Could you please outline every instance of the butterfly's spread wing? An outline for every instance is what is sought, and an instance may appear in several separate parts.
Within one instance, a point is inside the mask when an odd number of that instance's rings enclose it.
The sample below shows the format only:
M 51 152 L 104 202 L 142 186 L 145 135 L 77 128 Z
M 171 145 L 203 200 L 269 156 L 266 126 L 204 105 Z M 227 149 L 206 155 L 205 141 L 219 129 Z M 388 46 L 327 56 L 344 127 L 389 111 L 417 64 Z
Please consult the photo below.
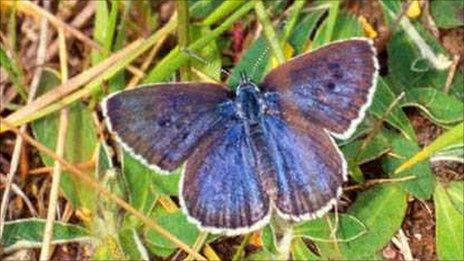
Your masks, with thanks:
M 120 92 L 110 96 L 102 102 L 102 110 L 108 127 L 123 146 L 140 160 L 153 169 L 164 171 L 172 171 L 178 167 L 186 160 L 200 140 L 223 121 L 228 121 L 235 112 L 233 105 L 229 99 L 232 93 L 219 85 L 205 83 L 188 83 L 186 84 L 161 84 Z
M 268 139 L 270 150 L 273 154 L 275 165 L 275 179 L 277 191 L 273 197 L 274 203 L 278 213 L 283 217 L 295 220 L 305 220 L 319 217 L 328 211 L 336 202 L 342 191 L 342 184 L 347 174 L 347 165 L 342 155 L 333 140 L 326 131 L 315 125 L 304 122 L 297 124 L 287 122 L 278 116 L 266 116 L 263 120 Z
M 328 130 L 337 138 L 344 139 L 350 137 L 364 116 L 365 111 L 369 106 L 375 91 L 376 80 L 378 72 L 378 64 L 375 51 L 371 41 L 361 38 L 355 38 L 334 43 L 327 45 L 307 54 L 302 55 L 272 70 L 265 78 L 260 87 L 263 91 L 268 92 L 266 95 L 276 100 L 282 108 L 282 110 L 295 119 L 309 121 Z
M 181 187 L 180 202 L 190 221 L 211 232 L 224 232 L 229 235 L 242 234 L 260 228 L 268 222 L 270 214 L 270 205 L 269 200 L 258 177 L 253 158 L 253 154 L 248 144 L 243 124 L 237 122 L 227 126 L 223 130 L 212 133 L 194 152 L 186 164 Z

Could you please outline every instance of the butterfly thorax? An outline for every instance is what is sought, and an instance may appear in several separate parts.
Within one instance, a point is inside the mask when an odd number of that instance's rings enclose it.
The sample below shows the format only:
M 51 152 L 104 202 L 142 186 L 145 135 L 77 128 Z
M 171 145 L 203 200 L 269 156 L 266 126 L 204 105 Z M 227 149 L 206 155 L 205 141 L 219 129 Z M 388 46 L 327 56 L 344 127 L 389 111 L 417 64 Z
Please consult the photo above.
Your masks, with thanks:
M 235 101 L 238 115 L 240 119 L 244 121 L 245 124 L 250 125 L 258 125 L 260 116 L 263 110 L 263 101 L 262 96 L 258 89 L 256 85 L 250 82 L 240 84 L 237 91 L 237 95 Z

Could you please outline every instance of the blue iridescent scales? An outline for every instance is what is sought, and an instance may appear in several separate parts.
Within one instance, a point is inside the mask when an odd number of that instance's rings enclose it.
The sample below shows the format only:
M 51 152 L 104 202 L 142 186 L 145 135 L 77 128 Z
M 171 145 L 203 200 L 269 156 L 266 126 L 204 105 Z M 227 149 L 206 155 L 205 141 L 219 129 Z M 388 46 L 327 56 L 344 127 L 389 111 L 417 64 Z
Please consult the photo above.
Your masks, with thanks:
M 208 232 L 236 235 L 256 230 L 267 224 L 273 211 L 283 218 L 298 221 L 320 217 L 332 208 L 341 194 L 343 182 L 347 180 L 347 167 L 345 159 L 331 136 L 343 139 L 350 137 L 363 118 L 375 91 L 378 68 L 376 53 L 371 41 L 363 38 L 354 38 L 333 43 L 297 57 L 274 69 L 266 76 L 261 84 L 256 84 L 243 77 L 235 93 L 220 85 L 208 83 L 171 83 L 151 85 L 110 95 L 101 104 L 107 126 L 118 142 L 136 158 L 154 170 L 166 174 L 185 164 L 180 184 L 180 203 L 189 220 Z

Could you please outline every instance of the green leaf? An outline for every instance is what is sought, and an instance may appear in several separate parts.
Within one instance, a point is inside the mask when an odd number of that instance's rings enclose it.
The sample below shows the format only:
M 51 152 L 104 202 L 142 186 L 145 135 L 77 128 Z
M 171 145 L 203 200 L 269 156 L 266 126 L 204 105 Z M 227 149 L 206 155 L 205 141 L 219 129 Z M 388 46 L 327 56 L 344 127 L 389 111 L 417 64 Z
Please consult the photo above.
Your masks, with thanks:
M 413 88 L 406 93 L 402 106 L 413 106 L 421 109 L 432 121 L 442 124 L 451 124 L 464 120 L 464 103 L 456 98 L 441 91 L 431 88 Z
M 124 229 L 119 232 L 119 240 L 121 245 L 121 249 L 123 250 L 125 255 L 127 259 L 132 260 L 149 260 L 149 256 L 147 250 L 143 244 L 141 239 L 137 233 L 135 229 Z
M 354 16 L 349 14 L 346 12 L 340 12 L 337 16 L 333 30 L 333 32 L 329 32 L 329 19 L 325 20 L 322 24 L 317 31 L 314 39 L 312 44 L 312 48 L 316 48 L 324 44 L 330 43 L 327 40 L 326 35 L 329 34 L 331 35 L 331 41 L 339 40 L 353 37 L 362 36 L 362 27 Z M 330 11 L 329 16 L 330 18 Z
M 81 102 L 77 102 L 69 107 L 68 125 L 65 145 L 64 150 L 64 158 L 71 164 L 83 163 L 92 160 L 97 147 L 98 142 L 97 133 L 93 124 L 92 112 Z M 67 199 L 72 203 L 74 207 L 83 207 L 89 210 L 94 210 L 96 206 L 95 202 L 96 192 L 85 183 L 64 170 L 60 185 Z M 33 122 L 32 123 L 32 128 L 35 138 L 50 149 L 55 150 L 58 135 L 59 117 L 59 112 L 55 112 Z M 60 81 L 55 74 L 48 70 L 44 70 L 40 82 L 38 89 L 38 96 L 59 85 Z M 54 165 L 54 159 L 43 153 L 39 153 L 45 165 L 51 167 Z M 93 175 L 93 171 L 87 171 L 87 175 Z
M 452 203 L 449 199 L 447 194 L 444 188 L 441 184 L 437 184 L 434 195 L 435 217 L 436 226 L 435 230 L 436 238 L 436 246 L 438 258 L 441 260 L 464 260 L 464 216 L 458 211 L 457 211 Z
M 263 245 L 264 249 L 271 253 L 276 254 L 278 253 L 277 240 L 274 229 L 272 225 L 273 224 L 269 224 L 263 228 L 262 234 L 261 239 L 262 237 Z
M 390 150 L 391 146 L 387 137 L 381 132 L 373 138 L 365 148 L 364 150 L 360 151 L 361 146 L 365 142 L 362 140 L 357 140 L 350 143 L 342 147 L 342 151 L 346 158 L 348 162 L 353 162 L 357 165 L 363 164 L 378 158 Z
M 293 260 L 319 260 L 318 256 L 317 256 L 308 248 L 303 240 L 303 239 L 297 237 L 292 240 L 291 247 L 291 252 Z
M 309 40 L 311 34 L 317 25 L 317 23 L 321 18 L 325 11 L 314 11 L 304 17 L 296 26 L 294 32 L 290 35 L 289 41 L 292 46 L 295 50 L 295 53 L 298 54 L 304 52 L 306 46 Z
M 396 99 L 396 95 L 392 92 L 389 86 L 383 79 L 379 77 L 376 91 L 371 105 L 369 111 L 378 118 L 381 118 L 389 107 L 394 101 Z M 411 140 L 416 140 L 415 132 L 409 120 L 406 115 L 399 106 L 395 106 L 392 110 L 390 114 L 388 114 L 385 120 L 390 124 L 399 130 L 407 138 Z
M 93 260 L 121 260 L 124 258 L 124 254 L 119 244 L 118 238 L 112 235 L 105 235 L 104 237 L 100 238 L 99 239 L 96 245 L 91 258 Z
M 317 219 L 300 223 L 294 227 L 294 236 L 305 237 L 314 241 L 327 242 L 334 242 L 334 240 L 331 236 L 331 230 L 327 219 L 323 218 L 319 218 Z M 354 240 L 367 232 L 364 224 L 355 217 L 351 215 L 347 214 L 338 214 L 339 221 L 336 236 L 336 242 L 346 242 Z M 329 215 L 331 218 L 332 223 L 335 219 L 333 215 Z M 337 225 L 334 222 L 333 226 Z
M 27 93 L 24 86 L 23 82 L 23 74 L 20 68 L 13 59 L 10 59 L 4 50 L 4 48 L 2 44 L 0 44 L 0 64 L 1 68 L 5 69 L 5 71 L 9 77 L 15 88 L 18 93 L 22 98 L 23 100 L 27 100 Z
M 206 1 L 200 0 L 191 0 L 190 3 L 190 16 L 195 19 L 200 19 L 204 17 L 208 16 L 216 9 L 221 5 L 223 1 L 221 0 L 210 0 Z
M 212 12 L 208 14 L 208 15 L 202 22 L 202 24 L 206 26 L 210 26 L 218 21 L 222 19 L 234 11 L 240 6 L 243 4 L 244 0 L 236 0 L 234 1 L 225 1 Z
M 165 80 L 181 66 L 185 63 L 189 61 L 189 55 L 176 47 L 166 56 L 160 61 L 157 64 L 149 73 L 148 71 L 146 78 L 144 79 L 144 83 L 150 83 L 157 82 Z M 187 49 L 191 51 L 196 51 L 200 49 L 213 40 L 220 36 L 224 32 L 229 29 L 236 20 L 248 13 L 248 12 L 253 6 L 253 2 L 248 2 L 243 5 L 234 13 L 227 18 L 223 23 L 213 30 L 188 46 Z
M 127 32 L 128 25 L 130 12 L 132 9 L 132 1 L 122 2 L 117 2 L 113 1 L 112 7 L 116 8 L 119 4 L 123 9 L 121 16 L 119 20 L 119 24 L 116 27 L 116 35 L 113 46 L 112 50 L 115 51 L 121 50 L 124 46 L 126 42 Z M 108 93 L 110 93 L 124 89 L 126 85 L 126 70 L 121 70 L 120 72 L 116 73 L 113 77 L 109 79 Z
M 407 19 L 402 19 L 398 28 L 392 36 L 387 46 L 389 75 L 385 78 L 397 94 L 415 87 L 431 87 L 441 90 L 445 84 L 448 74 L 448 69 L 451 64 L 449 56 L 441 45 L 437 38 L 432 35 L 419 23 L 412 23 Z M 382 0 L 380 3 L 388 20 L 392 23 L 401 12 L 401 1 L 390 1 Z M 464 87 L 462 74 L 458 71 L 450 87 L 450 93 L 454 95 L 460 99 L 464 99 Z
M 265 40 L 263 37 L 259 37 L 244 53 L 241 57 L 239 61 L 234 68 L 228 82 L 228 86 L 232 89 L 234 89 L 238 86 L 240 79 L 240 73 L 245 71 L 253 82 L 261 82 L 262 77 L 263 77 L 270 59 L 269 49 Z
M 177 169 L 179 170 L 175 170 L 172 174 L 166 175 L 153 175 L 152 181 L 153 187 L 156 191 L 162 194 L 170 195 L 171 196 L 175 196 L 179 194 L 179 184 L 181 176 L 181 169 Z
M 1 241 L 4 253 L 8 253 L 19 249 L 37 247 L 41 246 L 43 239 L 43 233 L 45 226 L 45 220 L 36 218 L 30 218 L 28 219 L 20 219 L 5 222 L 4 232 Z M 91 240 L 89 231 L 80 226 L 54 221 L 52 243 L 55 244 L 82 241 L 87 241 Z
M 464 141 L 462 142 L 458 142 L 455 144 L 450 145 L 438 151 L 433 153 L 430 160 L 433 162 L 434 161 L 455 161 L 460 163 L 464 163 Z
M 453 1 L 449 0 L 445 1 L 436 0 L 430 2 L 431 13 L 437 26 L 441 28 L 452 28 L 462 26 L 464 25 L 464 1 Z
M 442 134 L 431 143 L 405 162 L 395 170 L 395 174 L 401 172 L 413 166 L 426 159 L 432 155 L 436 152 L 448 147 L 448 146 L 462 143 L 464 135 L 464 122 L 462 122 L 446 132 Z
M 200 56 L 196 58 L 191 57 L 191 67 L 204 73 L 216 81 L 220 81 L 222 64 L 221 58 L 221 54 L 219 51 L 215 40 L 211 41 L 200 50 L 195 53 L 195 57 Z M 190 40 L 194 41 L 198 39 L 202 36 L 211 32 L 208 26 L 202 26 L 190 25 Z M 198 77 L 195 77 L 191 80 L 202 80 Z M 193 76 L 196 74 L 192 74 Z
M 276 256 L 264 249 L 263 250 L 256 252 L 253 253 L 245 257 L 245 260 L 254 261 L 263 260 L 261 261 L 276 260 Z
M 153 190 L 152 185 L 152 181 L 153 175 L 157 175 L 156 173 L 144 165 L 138 160 L 134 159 L 132 155 L 125 151 L 124 151 L 122 163 L 122 171 L 126 182 L 126 186 L 128 191 L 130 204 L 135 208 L 145 213 L 149 213 L 153 207 L 155 203 L 156 196 Z
M 190 246 L 194 244 L 199 234 L 199 231 L 196 226 L 189 222 L 187 220 L 186 216 L 180 211 L 172 213 L 166 213 L 161 211 L 159 212 L 155 212 L 154 217 L 159 225 L 167 230 L 179 239 Z M 155 248 L 160 249 L 165 253 L 169 252 L 165 250 L 173 251 L 178 247 L 170 241 L 153 230 L 147 230 L 145 233 L 145 239 L 151 244 L 151 249 Z
M 450 182 L 446 188 L 445 188 L 450 201 L 458 212 L 462 215 L 464 215 L 464 182 L 462 181 L 454 181 Z
M 356 199 L 353 205 L 348 209 L 347 214 L 352 215 L 358 219 L 362 223 L 366 226 L 367 232 L 354 240 L 344 243 L 339 244 L 342 255 L 347 259 L 363 260 L 374 255 L 386 245 L 398 230 L 401 226 L 407 207 L 407 194 L 398 187 L 390 185 L 374 187 L 359 194 Z M 330 253 L 323 253 L 327 256 L 330 256 Z M 315 243 L 319 246 L 321 244 Z
M 387 173 L 393 178 L 412 176 L 414 176 L 414 179 L 402 182 L 399 184 L 414 196 L 421 199 L 429 199 L 433 193 L 434 187 L 434 177 L 429 166 L 428 162 L 419 163 L 412 168 L 405 171 L 399 174 L 394 173 L 396 168 L 406 159 L 412 156 L 419 151 L 418 145 L 413 141 L 407 140 L 400 136 L 398 136 L 389 141 L 391 142 L 394 155 L 388 157 L 382 162 L 382 166 Z

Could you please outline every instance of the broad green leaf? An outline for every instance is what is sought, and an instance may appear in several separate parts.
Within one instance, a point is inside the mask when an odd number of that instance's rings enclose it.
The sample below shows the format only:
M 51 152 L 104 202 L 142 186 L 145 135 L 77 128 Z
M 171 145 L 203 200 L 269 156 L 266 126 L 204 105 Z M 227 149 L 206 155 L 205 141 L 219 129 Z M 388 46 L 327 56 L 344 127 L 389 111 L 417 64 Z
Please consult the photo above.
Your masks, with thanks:
M 5 222 L 4 232 L 1 241 L 2 246 L 5 253 L 11 252 L 19 249 L 35 247 L 40 247 L 43 240 L 43 233 L 45 226 L 45 219 L 30 218 L 28 219 L 20 219 Z M 79 226 L 55 221 L 54 224 L 53 231 L 52 244 L 85 241 L 91 241 L 91 236 L 89 231 Z
M 250 77 L 253 82 L 261 82 L 262 77 L 263 77 L 270 58 L 270 50 L 267 45 L 266 40 L 262 37 L 260 37 L 245 51 L 241 58 L 232 71 L 232 74 L 229 79 L 228 85 L 231 89 L 235 89 L 238 85 L 240 80 L 240 73 L 245 72 Z
M 430 7 L 431 13 L 437 26 L 441 28 L 452 28 L 462 26 L 464 25 L 464 2 L 457 0 L 458 1 L 452 0 L 435 0 L 430 2 Z
M 99 144 L 97 152 L 98 157 L 96 159 L 96 177 L 100 184 L 108 190 L 114 194 L 123 198 L 126 196 L 120 172 L 112 166 L 112 160 L 106 144 L 102 142 Z M 98 217 L 100 218 L 103 216 L 108 222 L 108 219 L 114 220 L 116 219 L 113 214 L 120 210 L 120 208 L 117 204 L 110 200 L 106 198 L 102 198 L 98 203 L 99 209 L 97 210 L 103 214 Z M 96 224 L 101 220 L 97 219 L 93 222 Z M 112 225 L 116 222 L 112 221 Z M 106 230 L 108 230 L 108 226 L 106 226 Z
M 153 218 L 155 218 L 158 224 L 167 230 L 179 239 L 185 243 L 191 246 L 194 244 L 199 234 L 199 231 L 196 226 L 189 222 L 188 223 L 186 216 L 180 211 L 172 213 L 165 213 L 161 212 L 155 213 Z M 149 241 L 151 245 L 156 246 L 160 248 L 173 250 L 177 248 L 173 243 L 153 230 L 147 230 L 145 233 L 145 237 L 147 241 Z
M 395 100 L 396 96 L 391 90 L 389 86 L 383 79 L 379 77 L 376 91 L 371 105 L 369 111 L 378 118 L 383 117 L 385 112 Z M 405 114 L 399 106 L 395 106 L 392 110 L 387 116 L 385 120 L 390 124 L 396 128 L 401 131 L 404 136 L 411 140 L 416 140 L 415 132 L 409 120 Z
M 64 158 L 69 162 L 73 164 L 83 163 L 92 160 L 98 143 L 97 133 L 93 124 L 92 112 L 81 102 L 77 102 L 69 107 L 67 135 L 64 150 Z M 74 207 L 83 207 L 89 210 L 94 210 L 96 206 L 95 201 L 96 195 L 95 191 L 84 182 L 65 171 L 64 170 L 60 184 L 62 190 L 68 200 L 72 203 Z M 39 141 L 50 149 L 55 150 L 58 134 L 59 116 L 59 112 L 55 112 L 33 122 L 32 127 L 34 135 Z M 38 90 L 38 96 L 61 84 L 55 74 L 48 70 L 44 70 Z M 40 153 L 42 159 L 45 165 L 51 167 L 54 165 L 54 160 L 44 153 Z M 87 175 L 93 175 L 93 171 L 87 171 Z
M 272 225 L 273 224 L 269 224 L 263 228 L 262 232 L 262 236 L 261 236 L 263 244 L 264 249 L 271 253 L 276 254 L 278 253 L 277 240 L 274 229 Z
M 339 243 L 341 253 L 347 259 L 352 259 L 361 260 L 373 256 L 387 244 L 401 226 L 407 207 L 407 194 L 401 189 L 393 185 L 387 185 L 374 187 L 359 194 L 356 199 L 353 205 L 348 209 L 347 214 L 352 215 L 366 226 L 367 232 L 354 240 Z M 330 256 L 330 253 L 324 253 L 324 256 Z M 321 243 L 316 243 L 319 247 Z
M 143 244 L 141 239 L 137 233 L 135 229 L 124 229 L 119 232 L 119 239 L 121 246 L 121 248 L 124 252 L 126 258 L 130 260 L 149 260 L 149 256 L 147 250 Z
M 312 48 L 316 48 L 324 44 L 328 44 L 326 37 L 327 34 L 331 34 L 331 41 L 339 40 L 354 37 L 362 36 L 362 28 L 361 26 L 355 17 L 345 12 L 340 12 L 337 16 L 333 30 L 334 31 L 329 33 L 330 30 L 329 21 L 328 19 L 324 21 L 317 31 L 314 39 L 312 44 Z
M 373 138 L 367 145 L 364 150 L 360 151 L 361 147 L 364 142 L 363 140 L 354 141 L 342 147 L 342 151 L 346 158 L 348 162 L 354 162 L 354 164 L 359 165 L 373 160 L 379 157 L 384 154 L 391 149 L 391 147 L 388 138 L 384 136 L 382 132 L 381 132 Z
M 98 178 L 100 179 L 100 178 L 104 177 L 106 171 L 107 171 L 113 168 L 112 167 L 111 157 L 107 149 L 106 144 L 102 143 L 100 143 L 98 147 L 98 154 L 97 152 L 98 157 L 96 163 L 96 173 Z
M 454 207 L 447 194 L 444 188 L 441 184 L 437 184 L 434 195 L 435 217 L 436 227 L 435 229 L 437 254 L 440 260 L 464 260 L 464 216 Z
M 291 253 L 293 260 L 319 260 L 320 258 L 313 253 L 307 246 L 303 240 L 302 238 L 296 238 L 292 239 L 291 248 Z
M 439 42 L 437 38 L 432 35 L 419 23 L 411 23 L 408 19 L 404 18 L 399 22 L 399 27 L 392 36 L 387 46 L 389 75 L 386 78 L 390 85 L 397 94 L 415 87 L 431 87 L 441 90 L 445 84 L 448 74 L 448 69 L 451 64 L 449 56 Z M 401 1 L 390 1 L 382 0 L 380 2 L 386 17 L 392 24 L 401 11 Z M 460 99 L 464 98 L 464 87 L 462 74 L 458 71 L 450 87 L 450 92 Z
M 458 212 L 462 214 L 464 217 L 464 181 L 453 181 L 451 182 L 450 182 L 446 188 L 445 188 L 450 201 Z
M 152 187 L 152 180 L 154 175 L 158 176 L 155 172 L 150 169 L 137 160 L 132 157 L 132 155 L 125 151 L 124 151 L 122 163 L 122 169 L 123 175 L 125 179 L 129 197 L 129 201 L 132 206 L 137 209 L 142 211 L 144 213 L 149 213 L 154 206 L 156 197 L 155 192 Z
M 404 98 L 402 106 L 413 106 L 420 109 L 432 120 L 441 124 L 451 124 L 464 120 L 464 103 L 453 96 L 447 94 L 433 88 L 413 88 L 407 92 Z
M 427 199 L 431 197 L 434 189 L 434 177 L 429 166 L 428 162 L 423 162 L 416 165 L 412 168 L 397 174 L 394 173 L 396 168 L 406 159 L 410 157 L 419 151 L 418 145 L 413 141 L 407 140 L 400 136 L 397 136 L 391 140 L 392 150 L 393 155 L 386 158 L 382 163 L 384 170 L 393 178 L 412 176 L 414 176 L 414 179 L 407 181 L 401 182 L 400 186 L 404 187 L 409 192 L 414 196 L 421 199 Z
M 324 11 L 314 11 L 305 16 L 296 26 L 294 31 L 288 40 L 294 49 L 296 54 L 299 54 L 305 51 L 305 48 L 309 42 L 309 38 L 316 26 L 318 21 L 319 21 L 324 13 Z
M 436 152 L 448 147 L 448 146 L 462 143 L 464 135 L 464 122 L 460 123 L 446 132 L 442 134 L 431 143 L 424 148 L 419 152 L 405 162 L 395 170 L 395 173 L 398 173 L 407 169 L 411 167 L 428 158 Z
M 337 228 L 336 239 L 331 237 L 331 228 L 329 224 L 327 219 L 323 218 L 319 218 L 314 220 L 309 221 L 300 223 L 294 227 L 294 236 L 305 237 L 312 240 L 316 242 L 346 242 L 354 240 L 367 232 L 365 225 L 355 217 L 351 215 L 347 214 L 338 214 L 339 223 Z M 335 219 L 334 215 L 327 215 L 331 217 L 332 226 L 336 226 L 335 222 L 334 224 Z
M 173 196 L 175 196 L 179 194 L 179 184 L 181 176 L 181 173 L 182 169 L 177 169 L 179 170 L 175 170 L 172 174 L 166 175 L 153 175 L 152 182 L 154 190 L 159 193 L 168 195 Z

